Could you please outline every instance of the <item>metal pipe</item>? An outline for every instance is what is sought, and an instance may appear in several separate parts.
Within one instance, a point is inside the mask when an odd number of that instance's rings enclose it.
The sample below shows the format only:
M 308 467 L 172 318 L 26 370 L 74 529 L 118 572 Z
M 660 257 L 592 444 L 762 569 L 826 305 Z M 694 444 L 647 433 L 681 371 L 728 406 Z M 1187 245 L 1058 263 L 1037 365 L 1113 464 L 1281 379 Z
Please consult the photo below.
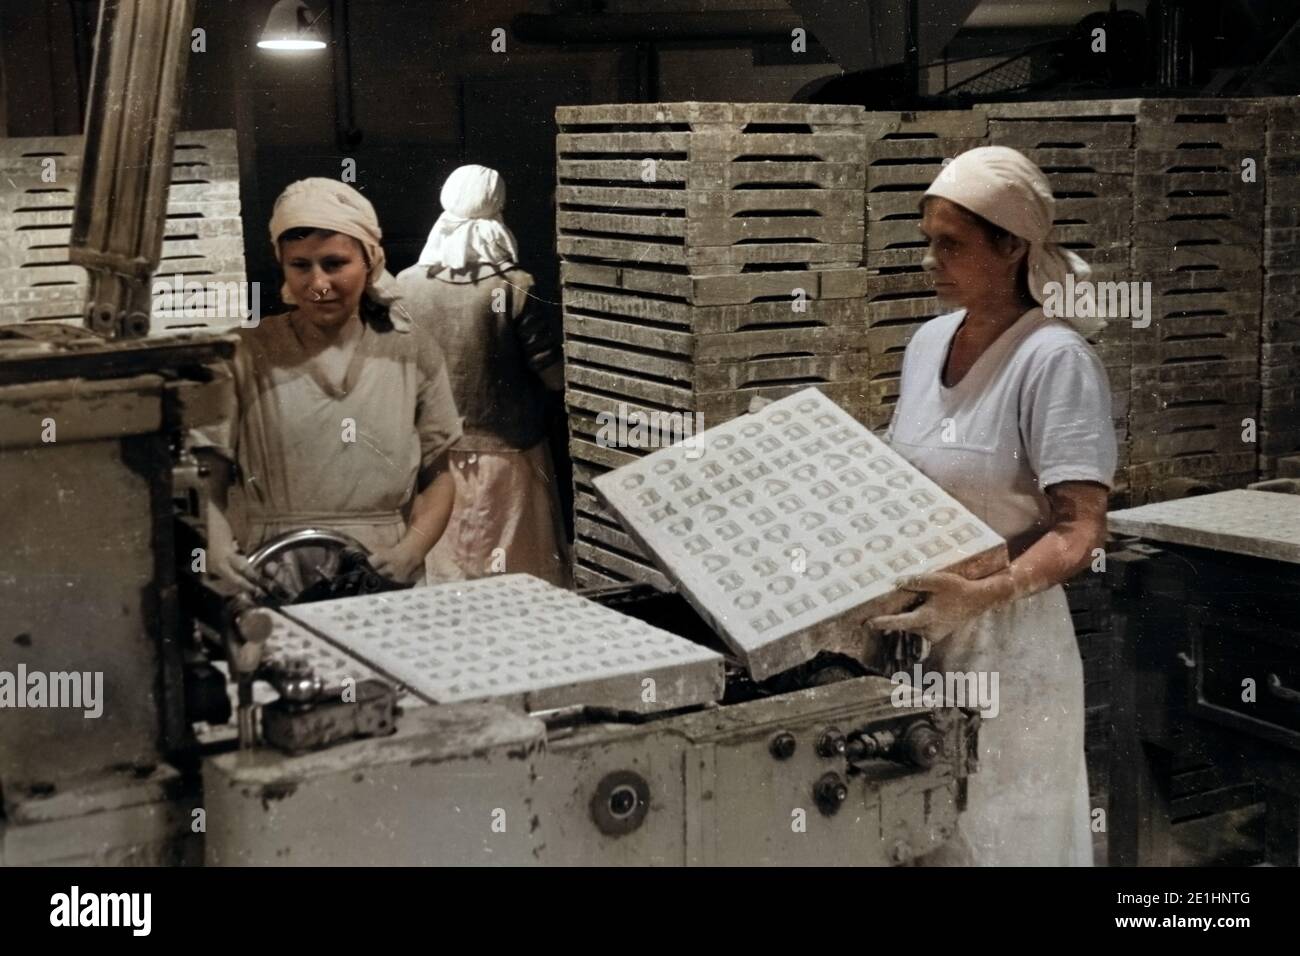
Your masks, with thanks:
M 790 12 L 762 11 L 758 12 L 568 15 L 518 14 L 511 22 L 512 35 L 524 42 L 544 44 L 667 42 L 707 42 L 749 40 L 790 40 L 792 30 L 805 26 L 802 18 Z
M 193 0 L 104 0 L 100 13 L 87 114 L 82 166 L 71 233 L 69 259 L 89 271 L 89 289 L 83 314 L 86 327 L 110 337 L 143 337 L 149 331 L 151 308 L 150 279 L 158 265 L 164 232 L 176 128 L 180 113 L 193 17 Z
M 904 59 L 904 82 L 908 96 L 915 97 L 920 93 L 920 45 L 919 0 L 907 0 L 905 30 Z
M 349 31 L 349 14 L 347 0 L 331 0 L 331 23 L 334 87 L 336 111 L 335 124 L 337 146 L 345 153 L 355 148 L 361 140 L 362 132 L 356 128 L 352 82 L 352 70 Z

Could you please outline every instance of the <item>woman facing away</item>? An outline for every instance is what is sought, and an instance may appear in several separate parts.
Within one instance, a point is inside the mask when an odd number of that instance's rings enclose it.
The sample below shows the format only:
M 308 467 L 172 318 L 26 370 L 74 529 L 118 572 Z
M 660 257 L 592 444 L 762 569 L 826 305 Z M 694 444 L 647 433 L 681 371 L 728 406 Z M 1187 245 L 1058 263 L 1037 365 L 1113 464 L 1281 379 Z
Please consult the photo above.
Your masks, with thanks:
M 398 275 L 397 288 L 418 324 L 437 339 L 448 361 L 455 402 L 464 418 L 464 432 L 450 453 L 450 471 L 456 486 L 455 506 L 446 531 L 428 558 L 430 580 L 462 580 L 500 572 L 526 572 L 558 586 L 569 586 L 570 575 L 562 520 L 545 430 L 546 393 L 563 389 L 561 343 L 549 320 L 532 307 L 533 276 L 519 267 L 516 241 L 502 218 L 506 198 L 504 182 L 495 170 L 471 164 L 454 170 L 440 191 L 443 210 L 416 265 Z
M 979 768 L 969 781 L 968 803 L 954 840 L 922 861 L 927 864 L 1026 865 L 1091 865 L 1090 812 L 1084 754 L 1083 669 L 1062 584 L 1084 569 L 1105 539 L 1105 513 L 1116 460 L 1108 378 L 1084 336 L 1098 325 L 1073 326 L 1044 314 L 1040 304 L 1069 273 L 1087 280 L 1088 265 L 1050 241 L 1054 202 L 1045 174 L 1024 155 L 1004 147 L 980 147 L 961 154 L 944 169 L 922 200 L 922 229 L 930 244 L 925 263 L 940 296 L 961 307 L 922 326 L 905 351 L 898 404 L 885 437 L 889 444 L 1009 541 L 1009 568 L 978 581 L 947 573 L 922 574 L 901 585 L 926 595 L 917 610 L 875 619 L 878 629 L 919 633 L 932 643 L 927 670 L 998 673 L 999 713 L 979 727 Z
M 236 405 L 225 425 L 199 433 L 195 451 L 215 452 L 236 467 L 230 510 L 220 499 L 209 516 L 210 564 L 218 571 L 238 545 L 249 552 L 286 530 L 317 526 L 350 534 L 371 552 L 371 565 L 401 583 L 423 583 L 425 557 L 443 532 L 452 508 L 455 488 L 446 467 L 447 453 L 462 432 L 443 357 L 434 339 L 416 329 L 396 299 L 393 277 L 386 272 L 380 226 L 370 201 L 342 182 L 314 177 L 290 184 L 276 201 L 270 224 L 271 240 L 285 276 L 281 296 L 291 311 L 263 318 L 255 328 L 242 329 L 233 367 Z M 276 575 L 293 590 L 312 582 L 325 555 L 320 548 L 289 553 Z

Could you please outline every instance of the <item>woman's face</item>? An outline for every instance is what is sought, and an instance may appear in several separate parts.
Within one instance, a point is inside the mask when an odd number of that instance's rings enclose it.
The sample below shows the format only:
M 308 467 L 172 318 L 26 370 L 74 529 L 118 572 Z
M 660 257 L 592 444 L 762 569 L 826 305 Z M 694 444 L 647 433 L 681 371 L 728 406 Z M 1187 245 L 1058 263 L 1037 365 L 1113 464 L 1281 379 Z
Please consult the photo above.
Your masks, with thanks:
M 323 331 L 341 328 L 358 310 L 365 289 L 369 268 L 360 243 L 352 237 L 337 233 L 326 236 L 315 233 L 300 239 L 281 241 L 281 259 L 286 280 L 303 316 Z
M 985 228 L 960 206 L 946 199 L 934 196 L 925 202 L 920 229 L 930 244 L 922 265 L 932 276 L 939 297 L 967 308 L 1005 294 L 1007 290 L 1014 290 L 1023 244 L 1014 241 L 999 243 L 992 240 Z

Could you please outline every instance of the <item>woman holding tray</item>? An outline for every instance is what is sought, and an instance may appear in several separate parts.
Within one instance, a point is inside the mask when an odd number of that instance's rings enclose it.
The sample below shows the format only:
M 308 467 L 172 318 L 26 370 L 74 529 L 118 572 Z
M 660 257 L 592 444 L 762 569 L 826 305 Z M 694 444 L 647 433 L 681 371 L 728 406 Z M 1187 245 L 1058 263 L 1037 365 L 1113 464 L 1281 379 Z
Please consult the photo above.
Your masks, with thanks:
M 1044 314 L 1042 306 L 1070 273 L 1085 281 L 1090 269 L 1080 258 L 1050 242 L 1054 200 L 1044 173 L 1025 156 L 1005 147 L 980 147 L 962 154 L 945 167 L 922 200 L 922 229 L 930 244 L 925 264 L 941 297 L 961 307 L 919 328 L 905 352 L 898 403 L 885 438 L 894 448 L 1008 540 L 1011 563 L 1004 571 L 975 582 L 950 573 L 924 574 L 899 584 L 925 596 L 919 608 L 872 621 L 881 630 L 919 633 L 933 644 L 925 668 L 941 672 L 997 672 L 1001 712 L 979 726 L 979 770 L 970 779 L 967 808 L 952 842 L 922 861 L 934 864 L 1017 865 L 1091 865 L 1090 809 L 1084 757 L 1084 706 L 1082 665 L 1062 584 L 1087 567 L 1105 541 L 1105 515 L 1117 454 L 1106 371 L 1082 335 L 1101 326 L 1097 319 L 1072 325 Z

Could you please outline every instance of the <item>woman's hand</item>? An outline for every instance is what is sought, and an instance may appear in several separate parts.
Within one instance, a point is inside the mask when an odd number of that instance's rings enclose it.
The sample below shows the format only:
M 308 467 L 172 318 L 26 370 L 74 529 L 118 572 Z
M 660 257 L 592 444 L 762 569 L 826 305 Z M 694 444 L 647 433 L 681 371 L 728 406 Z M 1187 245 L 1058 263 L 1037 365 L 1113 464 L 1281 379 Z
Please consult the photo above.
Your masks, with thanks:
M 901 579 L 896 583 L 899 588 L 928 595 L 923 604 L 909 612 L 876 617 L 870 621 L 871 627 L 883 631 L 903 631 L 919 635 L 932 642 L 943 640 L 980 615 L 1008 598 L 999 575 L 979 580 L 971 580 L 951 572 L 933 572 Z
M 418 579 L 424 568 L 425 552 L 404 543 L 400 543 L 391 547 L 376 549 L 370 557 L 370 564 L 377 572 L 401 584 L 410 584 Z

